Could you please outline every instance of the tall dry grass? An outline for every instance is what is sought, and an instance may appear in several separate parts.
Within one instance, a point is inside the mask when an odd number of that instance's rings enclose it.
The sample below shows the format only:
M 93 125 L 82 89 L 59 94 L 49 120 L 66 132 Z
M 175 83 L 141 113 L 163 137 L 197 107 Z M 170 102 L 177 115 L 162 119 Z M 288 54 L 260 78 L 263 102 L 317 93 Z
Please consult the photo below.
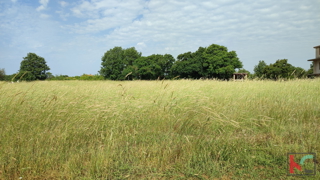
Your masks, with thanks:
M 230 82 L 209 80 L 199 81 L 184 80 L 166 81 L 64 81 L 18 83 L 12 84 L 2 83 L 0 87 L 0 179 L 165 179 L 258 179 L 287 179 L 287 152 L 319 152 L 320 108 L 320 79 L 311 80 Z M 319 179 L 319 174 L 309 178 Z

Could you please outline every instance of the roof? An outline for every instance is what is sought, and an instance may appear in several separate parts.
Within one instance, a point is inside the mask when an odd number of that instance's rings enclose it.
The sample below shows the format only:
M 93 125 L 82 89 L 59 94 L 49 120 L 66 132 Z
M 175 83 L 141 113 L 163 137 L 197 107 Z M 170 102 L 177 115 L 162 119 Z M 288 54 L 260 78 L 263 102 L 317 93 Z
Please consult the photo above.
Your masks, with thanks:
M 316 58 L 314 59 L 310 59 L 306 61 L 315 61 L 319 60 L 320 62 L 320 58 Z
M 320 48 L 320 45 L 316 46 L 313 48 Z

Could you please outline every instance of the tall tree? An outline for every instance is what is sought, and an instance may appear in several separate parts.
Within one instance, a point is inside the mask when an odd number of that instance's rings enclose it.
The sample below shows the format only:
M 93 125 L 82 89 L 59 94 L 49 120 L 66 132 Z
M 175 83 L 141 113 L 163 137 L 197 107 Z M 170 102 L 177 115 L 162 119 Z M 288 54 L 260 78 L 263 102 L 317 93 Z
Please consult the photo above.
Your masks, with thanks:
M 177 60 L 172 67 L 172 70 L 173 76 L 178 76 L 181 78 L 193 78 L 197 79 L 203 77 L 208 77 L 207 73 L 208 63 L 205 62 L 205 58 L 203 56 L 206 49 L 207 48 L 200 47 L 199 48 L 196 52 L 192 53 L 193 52 L 188 52 L 178 55 Z
M 293 74 L 295 70 L 295 67 L 290 64 L 289 64 L 287 59 L 279 59 L 281 60 L 277 60 L 274 64 L 271 64 L 265 67 L 263 72 L 266 76 L 268 78 L 276 80 L 276 79 L 283 78 L 290 78 L 294 77 Z
M 263 76 L 264 70 L 264 68 L 268 65 L 262 60 L 260 61 L 259 61 L 258 65 L 255 65 L 254 68 L 254 72 L 255 76 L 261 78 Z
M 134 47 L 126 49 L 122 49 L 122 47 L 114 47 L 114 48 L 107 51 L 102 58 L 102 62 L 101 64 L 102 66 L 99 72 L 103 77 L 108 79 L 115 80 L 123 80 L 126 76 L 128 73 L 128 69 L 132 69 L 133 62 L 140 57 L 141 57 L 141 53 L 137 52 L 135 48 Z
M 46 71 L 50 70 L 49 65 L 48 67 L 44 58 L 39 56 L 34 53 L 28 53 L 26 57 L 24 57 L 21 63 L 19 73 L 19 78 L 25 80 L 44 80 L 47 78 Z
M 141 57 L 142 53 L 137 51 L 134 47 L 130 47 L 132 48 L 124 49 L 123 52 L 123 56 L 124 70 L 122 71 L 121 78 L 131 80 L 136 77 L 133 75 L 135 75 L 136 67 L 133 65 L 135 60 Z
M 174 75 L 179 75 L 180 77 L 197 78 L 203 77 L 212 78 L 227 79 L 231 78 L 233 74 L 237 68 L 242 68 L 242 63 L 237 56 L 236 52 L 232 51 L 228 52 L 227 48 L 223 46 L 213 44 L 206 48 L 200 47 L 197 51 L 193 53 L 189 52 L 178 55 L 177 60 L 173 67 L 172 66 Z
M 313 68 L 314 70 L 313 63 L 310 64 L 310 69 L 307 69 L 309 70 L 305 73 L 308 75 L 314 74 L 313 73 Z
M 235 69 L 243 67 L 242 63 L 237 56 L 236 52 L 232 51 L 228 52 L 227 48 L 223 46 L 213 44 L 206 49 L 205 54 L 206 61 L 209 65 L 208 72 L 209 77 L 213 77 L 221 79 L 228 79 L 232 77 L 232 75 L 235 71 Z
M 174 62 L 174 59 L 172 55 L 168 54 L 163 55 L 157 54 L 152 54 L 152 55 L 145 57 L 141 57 L 137 59 L 134 63 L 133 67 L 136 69 L 135 74 L 136 74 L 136 78 L 141 79 L 152 79 L 163 78 L 170 75 L 171 69 L 171 68 Z
M 139 57 L 134 63 L 135 67 L 137 67 L 136 70 L 136 78 L 140 79 L 145 80 L 155 79 L 156 77 L 155 67 L 155 63 L 152 58 L 148 57 Z M 160 70 L 160 67 L 159 68 Z
M 305 78 L 307 75 L 307 71 L 304 69 L 300 67 L 293 67 L 293 71 L 290 75 L 290 79 L 291 77 L 298 78 Z
M 115 80 L 120 79 L 120 77 L 124 68 L 123 57 L 123 51 L 122 47 L 114 47 L 114 48 L 107 51 L 102 58 L 102 62 L 101 64 L 102 66 L 100 72 L 99 70 L 100 75 L 101 75 L 108 79 Z
M 200 69 L 199 67 L 200 65 L 196 62 L 194 61 L 192 52 L 185 52 L 187 53 L 180 54 L 177 56 L 177 60 L 172 67 L 172 75 L 174 76 L 178 76 L 181 78 L 198 78 L 202 76 L 199 73 Z
M 123 50 L 123 54 L 124 62 L 125 66 L 129 66 L 133 65 L 133 62 L 140 57 L 141 57 L 142 53 L 137 51 L 134 47 L 130 47 L 132 48 L 125 49 Z

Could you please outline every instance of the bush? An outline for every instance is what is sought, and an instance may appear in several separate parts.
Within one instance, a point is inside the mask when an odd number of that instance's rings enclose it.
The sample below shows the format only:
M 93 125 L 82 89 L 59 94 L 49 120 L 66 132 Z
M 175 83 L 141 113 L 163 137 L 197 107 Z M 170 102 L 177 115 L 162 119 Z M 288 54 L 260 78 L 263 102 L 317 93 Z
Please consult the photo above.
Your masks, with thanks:
M 68 80 L 68 77 L 70 76 L 66 75 L 58 75 L 54 76 L 47 80 Z
M 16 75 L 13 81 L 18 81 L 16 80 L 23 81 L 31 81 L 36 80 L 36 76 L 32 73 L 29 71 L 21 71 L 17 74 Z
M 82 74 L 84 75 L 80 76 L 80 80 L 104 80 L 104 77 L 100 75 L 96 75 L 86 74 Z
M 84 74 L 80 76 L 69 77 L 68 75 L 58 75 L 51 77 L 53 78 L 47 79 L 50 80 L 104 80 L 104 77 L 100 75 L 96 74 L 97 75 L 86 74 Z
M 3 69 L 4 68 L 0 69 L 0 81 L 6 80 L 5 79 L 5 75 L 6 77 L 5 70 Z

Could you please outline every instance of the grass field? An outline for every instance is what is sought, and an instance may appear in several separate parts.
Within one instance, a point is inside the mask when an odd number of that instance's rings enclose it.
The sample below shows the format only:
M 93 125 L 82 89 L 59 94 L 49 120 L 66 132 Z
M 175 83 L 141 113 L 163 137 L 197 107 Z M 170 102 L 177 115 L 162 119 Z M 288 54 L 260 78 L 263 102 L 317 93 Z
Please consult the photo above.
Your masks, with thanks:
M 320 79 L 309 80 L 275 81 L 255 81 L 233 82 L 206 80 L 144 81 L 53 81 L 12 83 L 0 82 L 0 179 L 142 179 L 297 179 L 287 175 L 287 152 L 320 152 Z M 320 179 L 319 162 L 317 175 L 308 177 L 308 179 Z M 314 164 L 306 161 L 305 167 Z

